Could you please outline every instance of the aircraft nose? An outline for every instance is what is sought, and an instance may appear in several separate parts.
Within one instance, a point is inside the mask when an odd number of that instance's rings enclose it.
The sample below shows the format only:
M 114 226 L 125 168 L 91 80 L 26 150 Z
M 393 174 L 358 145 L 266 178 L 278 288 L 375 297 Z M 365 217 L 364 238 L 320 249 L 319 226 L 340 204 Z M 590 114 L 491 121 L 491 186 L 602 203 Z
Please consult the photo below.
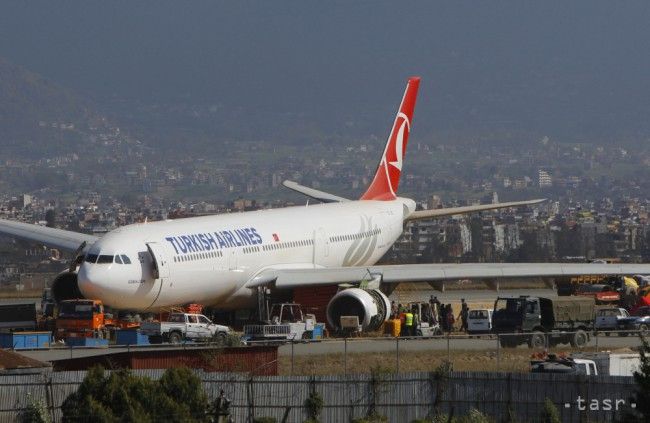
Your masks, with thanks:
M 124 309 L 143 309 L 148 307 L 153 301 L 152 297 L 153 291 L 143 289 L 145 286 L 139 274 L 131 273 L 134 269 L 128 269 L 120 267 L 83 263 L 78 274 L 78 287 L 85 298 L 96 299 L 102 300 L 104 304 L 114 307 Z M 132 280 L 139 283 L 131 283 Z
M 100 299 L 106 303 L 106 291 L 110 284 L 110 272 L 104 271 L 95 265 L 90 265 L 83 263 L 79 269 L 78 278 L 78 286 L 80 291 L 84 296 L 85 298 L 96 299 Z

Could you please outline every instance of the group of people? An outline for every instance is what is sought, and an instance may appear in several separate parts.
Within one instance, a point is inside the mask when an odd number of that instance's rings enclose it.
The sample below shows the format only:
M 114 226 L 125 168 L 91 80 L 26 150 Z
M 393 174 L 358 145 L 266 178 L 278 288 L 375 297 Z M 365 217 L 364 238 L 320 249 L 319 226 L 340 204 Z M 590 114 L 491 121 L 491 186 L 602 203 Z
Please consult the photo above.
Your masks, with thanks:
M 396 302 L 392 300 L 391 307 L 391 319 L 399 319 L 401 323 L 400 330 L 400 336 L 417 336 L 417 326 L 419 325 L 421 317 L 419 314 L 417 305 L 413 305 L 409 308 L 401 304 L 396 304 Z
M 464 298 L 461 301 L 461 309 L 459 314 L 456 319 L 451 304 L 444 304 L 440 302 L 436 296 L 431 296 L 429 302 L 430 308 L 425 312 L 423 308 L 422 315 L 419 314 L 421 309 L 416 303 L 409 307 L 392 301 L 391 306 L 391 319 L 399 319 L 401 323 L 400 336 L 417 336 L 417 328 L 421 321 L 427 322 L 431 325 L 435 325 L 439 324 L 442 331 L 449 333 L 455 330 L 455 324 L 457 320 L 460 321 L 460 331 L 466 332 L 468 328 L 469 307 Z
M 449 333 L 454 331 L 456 321 L 460 321 L 460 332 L 467 332 L 468 326 L 469 307 L 464 298 L 461 299 L 461 309 L 459 315 L 455 317 L 451 304 L 443 304 L 434 296 L 432 296 L 429 302 L 433 305 L 435 304 L 438 310 L 439 321 L 443 331 Z

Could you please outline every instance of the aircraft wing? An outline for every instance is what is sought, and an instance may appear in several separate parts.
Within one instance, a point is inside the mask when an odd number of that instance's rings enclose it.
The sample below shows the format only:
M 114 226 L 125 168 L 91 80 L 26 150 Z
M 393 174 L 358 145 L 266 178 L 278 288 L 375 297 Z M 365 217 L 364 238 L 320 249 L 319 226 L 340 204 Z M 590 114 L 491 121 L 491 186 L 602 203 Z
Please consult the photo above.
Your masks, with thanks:
M 408 221 L 413 220 L 428 219 L 454 215 L 471 213 L 480 211 L 501 209 L 503 208 L 518 207 L 528 205 L 539 204 L 547 199 L 537 199 L 533 200 L 489 204 L 470 206 L 426 210 L 413 211 L 405 220 Z
M 329 285 L 343 283 L 354 283 L 368 278 L 369 274 L 374 276 L 381 275 L 381 281 L 385 283 L 414 282 L 426 282 L 465 279 L 482 279 L 486 280 L 541 277 L 545 278 L 587 275 L 619 275 L 650 274 L 650 264 L 611 264 L 577 263 L 474 263 L 470 264 L 435 264 L 379 265 L 364 267 L 350 267 L 299 269 L 267 269 L 251 280 L 247 286 L 252 287 L 273 283 L 278 288 L 290 288 L 304 286 Z
M 312 188 L 301 185 L 293 181 L 285 180 L 282 184 L 286 187 L 302 194 L 309 197 L 325 203 L 336 202 L 346 202 L 351 200 L 322 191 Z
M 48 246 L 65 250 L 76 251 L 83 242 L 91 244 L 98 240 L 99 238 L 91 235 L 53 228 L 46 227 L 38 225 L 0 219 L 0 234 L 8 235 L 13 237 L 36 242 L 41 243 Z

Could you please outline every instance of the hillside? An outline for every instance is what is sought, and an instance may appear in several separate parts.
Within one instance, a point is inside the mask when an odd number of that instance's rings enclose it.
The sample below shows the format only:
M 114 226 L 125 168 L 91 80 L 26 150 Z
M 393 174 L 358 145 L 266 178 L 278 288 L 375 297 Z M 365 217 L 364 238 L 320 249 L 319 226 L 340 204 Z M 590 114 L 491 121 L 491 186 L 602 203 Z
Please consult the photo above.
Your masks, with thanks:
M 51 155 L 63 149 L 67 150 L 81 148 L 81 138 L 76 128 L 88 126 L 91 121 L 97 118 L 98 114 L 92 111 L 92 104 L 87 100 L 67 89 L 35 73 L 0 58 L 0 152 L 7 155 L 33 158 Z

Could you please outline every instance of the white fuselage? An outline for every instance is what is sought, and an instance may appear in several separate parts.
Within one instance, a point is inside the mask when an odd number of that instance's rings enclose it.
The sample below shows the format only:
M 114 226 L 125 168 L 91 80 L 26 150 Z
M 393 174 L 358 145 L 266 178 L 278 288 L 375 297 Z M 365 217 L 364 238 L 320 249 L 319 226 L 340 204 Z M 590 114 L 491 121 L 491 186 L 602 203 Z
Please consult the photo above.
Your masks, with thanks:
M 414 201 L 407 199 L 399 198 L 392 201 L 355 201 L 284 208 L 146 223 L 126 226 L 110 232 L 90 247 L 79 270 L 79 288 L 86 297 L 99 299 L 116 308 L 144 310 L 194 302 L 229 309 L 250 306 L 254 303 L 256 290 L 246 286 L 260 272 L 272 268 L 280 269 L 371 265 L 381 258 L 402 233 L 404 218 L 415 209 Z

